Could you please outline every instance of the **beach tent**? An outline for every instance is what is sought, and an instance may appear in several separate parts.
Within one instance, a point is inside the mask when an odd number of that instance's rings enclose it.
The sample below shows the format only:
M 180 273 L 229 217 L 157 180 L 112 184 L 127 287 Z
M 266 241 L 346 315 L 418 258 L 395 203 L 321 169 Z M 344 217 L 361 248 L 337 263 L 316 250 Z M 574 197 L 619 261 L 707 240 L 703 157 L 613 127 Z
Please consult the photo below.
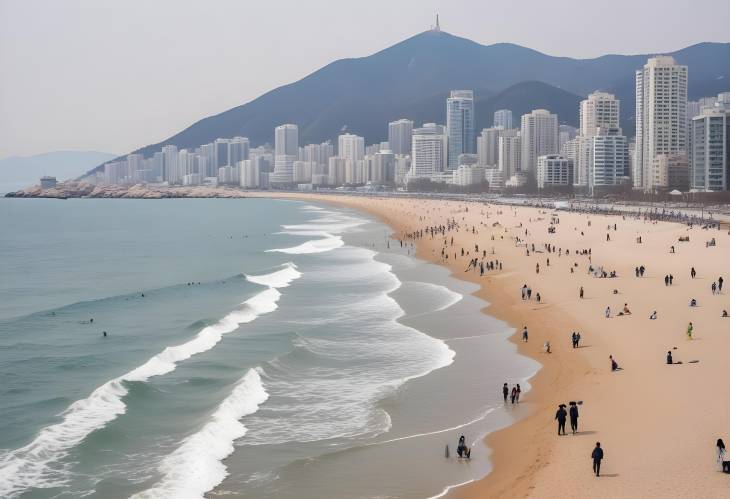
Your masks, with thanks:
M 677 196 L 682 195 L 682 192 L 678 190 L 675 189 L 668 193 L 673 196 Z

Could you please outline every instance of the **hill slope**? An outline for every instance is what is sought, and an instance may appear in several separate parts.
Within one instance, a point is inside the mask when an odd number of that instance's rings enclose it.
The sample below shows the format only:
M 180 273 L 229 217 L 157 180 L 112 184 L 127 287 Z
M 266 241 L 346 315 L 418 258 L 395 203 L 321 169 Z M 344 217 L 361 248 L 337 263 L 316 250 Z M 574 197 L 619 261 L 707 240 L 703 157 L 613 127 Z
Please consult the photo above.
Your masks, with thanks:
M 418 125 L 422 121 L 443 121 L 445 95 L 451 89 L 478 89 L 477 98 L 480 102 L 523 82 L 540 82 L 581 97 L 595 90 L 615 91 L 622 102 L 622 123 L 629 135 L 633 133 L 634 90 L 633 85 L 634 71 L 642 66 L 649 55 L 609 55 L 593 59 L 575 59 L 551 56 L 513 44 L 497 44 L 486 46 L 443 32 L 427 31 L 367 57 L 338 60 L 296 82 L 274 89 L 248 103 L 199 121 L 168 139 L 139 150 L 148 156 L 166 143 L 191 148 L 212 141 L 217 137 L 248 136 L 255 145 L 273 141 L 273 127 L 283 123 L 294 123 L 300 126 L 300 144 L 335 139 L 345 125 L 350 132 L 365 136 L 368 144 L 385 139 L 388 121 L 404 117 L 415 118 Z M 730 76 L 730 43 L 702 43 L 672 53 L 678 61 L 690 67 L 690 98 L 712 95 L 729 88 Z M 478 107 L 477 129 L 491 125 L 490 106 Z M 504 107 L 512 107 L 516 117 L 531 106 L 520 106 L 521 99 L 505 100 Z M 555 111 L 563 104 L 547 100 L 542 107 Z M 439 96 L 441 110 L 436 115 L 435 96 Z M 563 117 L 560 111 L 561 122 L 575 124 L 572 118 Z M 421 110 L 417 103 L 430 106 Z

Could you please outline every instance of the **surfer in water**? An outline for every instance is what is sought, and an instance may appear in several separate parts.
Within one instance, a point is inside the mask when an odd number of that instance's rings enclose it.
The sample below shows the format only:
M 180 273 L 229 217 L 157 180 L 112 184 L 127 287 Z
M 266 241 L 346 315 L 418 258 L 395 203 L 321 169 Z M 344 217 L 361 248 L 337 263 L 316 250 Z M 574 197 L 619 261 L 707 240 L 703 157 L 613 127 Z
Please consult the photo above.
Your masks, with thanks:
M 470 457 L 471 449 L 466 446 L 465 441 L 465 436 L 463 435 L 461 436 L 460 436 L 457 448 L 457 453 L 460 458 L 465 458 L 469 459 Z

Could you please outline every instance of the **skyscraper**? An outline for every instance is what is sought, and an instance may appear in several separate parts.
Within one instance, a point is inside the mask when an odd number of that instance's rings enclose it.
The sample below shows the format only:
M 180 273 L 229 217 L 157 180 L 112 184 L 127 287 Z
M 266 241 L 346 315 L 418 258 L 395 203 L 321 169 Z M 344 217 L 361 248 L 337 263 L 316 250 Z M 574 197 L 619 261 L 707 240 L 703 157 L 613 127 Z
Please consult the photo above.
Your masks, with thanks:
M 472 90 L 452 90 L 448 99 L 446 111 L 447 120 L 448 150 L 448 168 L 453 170 L 458 167 L 458 156 L 463 153 L 474 154 L 475 145 L 474 99 Z
M 498 168 L 502 173 L 502 179 L 508 179 L 520 169 L 521 163 L 521 139 L 517 130 L 509 130 L 499 138 Z
M 705 191 L 726 191 L 730 189 L 730 108 L 724 109 L 718 107 L 717 109 L 705 109 L 702 114 L 693 118 L 690 129 L 692 138 L 691 165 L 692 174 L 691 183 L 692 188 Z
M 657 155 L 671 155 L 684 153 L 687 149 L 687 121 L 686 116 L 688 71 L 687 66 L 680 65 L 670 56 L 651 57 L 645 66 L 636 72 L 636 157 L 633 184 L 635 188 L 651 190 L 653 186 L 658 186 L 657 181 L 659 177 L 651 172 L 653 165 L 661 165 L 665 163 L 653 161 Z
M 477 153 L 479 160 L 478 165 L 486 167 L 492 167 L 498 164 L 499 155 L 498 154 L 499 138 L 504 130 L 503 128 L 494 127 L 490 128 L 482 129 L 481 135 L 477 139 Z
M 591 195 L 595 192 L 596 187 L 618 186 L 624 179 L 628 179 L 630 170 L 629 163 L 629 150 L 627 137 L 623 135 L 620 128 L 606 128 L 598 127 L 596 135 L 586 140 L 590 140 L 588 174 L 588 184 Z
M 269 179 L 271 183 L 286 184 L 293 182 L 293 163 L 298 159 L 298 126 L 293 124 L 284 124 L 275 128 L 275 141 L 274 170 Z
M 494 112 L 494 120 L 493 127 L 502 127 L 506 129 L 511 129 L 513 125 L 513 115 L 511 110 L 507 109 L 502 109 Z
M 596 135 L 597 127 L 608 128 L 619 128 L 620 101 L 612 94 L 601 92 L 594 92 L 580 103 L 580 134 L 585 137 L 590 137 Z
M 215 140 L 214 145 L 215 162 L 214 164 L 216 172 L 219 167 L 229 166 L 229 146 L 230 140 L 228 139 L 219 138 Z
M 250 142 L 248 138 L 244 137 L 235 137 L 229 141 L 228 163 L 232 166 L 236 166 L 240 161 L 249 159 Z
M 347 133 L 348 134 L 343 134 L 338 137 L 338 156 L 346 160 L 352 161 L 354 162 L 363 159 L 365 152 L 365 146 L 364 137 L 359 136 Z
M 178 148 L 174 145 L 166 145 L 162 147 L 163 159 L 163 171 L 162 173 L 163 181 L 167 181 L 171 183 L 177 178 L 178 156 Z
M 557 154 L 559 149 L 558 122 L 557 116 L 544 109 L 538 109 L 522 116 L 521 123 L 521 144 L 522 148 L 521 157 L 521 171 L 525 173 L 530 172 L 535 172 L 537 165 L 537 158 L 544 155 Z
M 409 174 L 409 178 L 429 177 L 438 172 L 443 170 L 444 160 L 447 154 L 446 146 L 446 134 L 443 126 L 431 123 L 427 123 L 420 128 L 414 129 L 412 139 L 411 168 Z
M 401 119 L 388 124 L 388 141 L 390 149 L 394 154 L 399 155 L 410 154 L 411 150 L 411 141 L 413 126 L 413 121 L 406 119 Z

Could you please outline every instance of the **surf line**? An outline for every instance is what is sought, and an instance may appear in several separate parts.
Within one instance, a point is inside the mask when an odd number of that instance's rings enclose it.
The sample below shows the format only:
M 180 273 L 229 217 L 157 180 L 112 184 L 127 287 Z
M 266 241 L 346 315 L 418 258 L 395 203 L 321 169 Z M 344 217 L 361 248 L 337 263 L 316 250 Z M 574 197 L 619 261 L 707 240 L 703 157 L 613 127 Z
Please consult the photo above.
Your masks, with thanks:
M 66 456 L 70 450 L 86 438 L 90 433 L 104 427 L 118 416 L 126 412 L 126 405 L 122 399 L 129 392 L 124 382 L 146 382 L 152 377 L 164 375 L 175 370 L 178 363 L 195 355 L 209 350 L 221 341 L 223 335 L 234 331 L 242 324 L 251 322 L 261 315 L 272 312 L 278 308 L 277 303 L 282 294 L 277 289 L 287 287 L 294 280 L 302 276 L 293 262 L 287 262 L 280 270 L 264 275 L 245 275 L 247 280 L 268 287 L 242 303 L 242 307 L 230 313 L 214 324 L 203 328 L 194 338 L 183 344 L 165 348 L 142 365 L 99 386 L 86 398 L 75 401 L 61 415 L 64 419 L 58 423 L 42 428 L 34 439 L 29 444 L 0 456 L 0 497 L 14 496 L 29 488 L 45 488 L 65 485 L 65 479 L 56 472 L 54 477 L 49 466 Z
M 483 419 L 495 410 L 494 408 L 488 409 L 480 416 L 462 424 L 452 427 L 430 432 L 422 433 L 395 438 L 383 441 L 373 442 L 365 444 L 365 446 L 372 446 L 385 444 L 416 438 L 440 434 L 460 429 L 475 423 Z

